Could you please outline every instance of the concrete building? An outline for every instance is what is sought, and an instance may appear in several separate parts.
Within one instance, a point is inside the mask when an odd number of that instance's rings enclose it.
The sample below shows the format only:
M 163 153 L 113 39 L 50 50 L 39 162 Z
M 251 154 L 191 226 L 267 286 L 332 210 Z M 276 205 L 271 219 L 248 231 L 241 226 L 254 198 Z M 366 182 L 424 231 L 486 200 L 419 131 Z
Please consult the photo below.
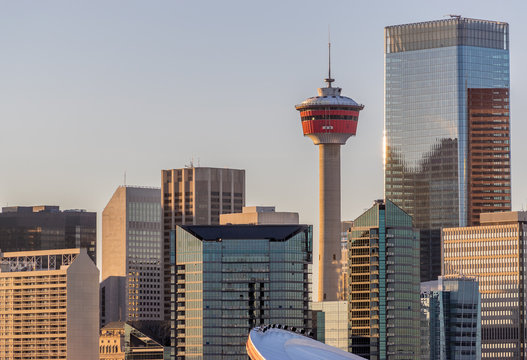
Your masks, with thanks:
M 234 225 L 239 224 L 262 225 L 296 224 L 299 224 L 299 214 L 295 212 L 276 212 L 274 206 L 252 206 L 250 207 L 243 207 L 241 213 L 227 214 L 220 214 L 220 225 Z
M 309 137 L 319 148 L 319 237 L 318 250 L 319 254 L 318 279 L 318 301 L 338 301 L 338 288 L 341 275 L 340 259 L 341 255 L 340 237 L 341 230 L 340 147 L 345 144 L 348 138 L 356 134 L 359 113 L 364 107 L 350 98 L 341 96 L 341 88 L 332 88 L 331 68 L 329 67 L 328 78 L 324 80 L 328 84 L 326 88 L 318 88 L 318 96 L 309 98 L 295 107 L 300 113 L 304 136 Z
M 421 283 L 421 354 L 420 359 L 441 360 L 445 359 L 458 360 L 464 360 L 481 359 L 481 301 L 478 284 L 476 279 L 456 276 L 441 277 L 437 280 Z
M 0 216 L 0 250 L 5 252 L 46 250 L 82 248 L 86 248 L 89 256 L 96 264 L 96 213 L 83 210 L 67 210 L 61 211 L 58 206 L 41 205 L 43 206 L 21 206 L 3 207 Z
M 478 281 L 481 298 L 482 359 L 524 359 L 527 355 L 525 330 L 527 326 L 525 319 L 527 279 L 525 272 L 525 254 L 527 230 L 527 212 L 484 213 L 480 215 L 481 226 L 449 228 L 442 229 L 443 255 L 443 275 L 459 275 L 475 277 Z
M 481 212 L 507 211 L 511 210 L 509 99 L 509 27 L 507 23 L 452 16 L 448 19 L 385 27 L 385 196 L 413 217 L 415 227 L 420 229 L 421 249 L 421 281 L 435 280 L 440 274 L 440 240 L 441 228 L 476 225 Z
M 245 338 L 251 329 L 259 325 L 278 323 L 311 331 L 311 314 L 309 308 L 311 288 L 312 240 L 312 227 L 307 225 L 253 225 L 189 226 L 181 225 L 172 234 L 171 259 L 174 271 L 171 287 L 174 306 L 171 313 L 171 345 L 176 352 L 171 355 L 171 359 L 246 360 Z
M 99 358 L 98 346 L 99 330 L 99 271 L 84 249 L 54 250 L 0 253 L 0 358 L 13 360 L 40 359 L 95 360 Z
M 170 231 L 175 229 L 177 225 L 218 225 L 220 220 L 220 214 L 240 213 L 245 205 L 245 170 L 221 168 L 193 167 L 167 170 L 162 170 L 162 192 L 161 203 L 163 211 L 163 254 L 164 272 L 163 276 L 164 290 L 164 315 L 167 321 L 170 317 L 170 272 Z
M 161 212 L 161 191 L 157 188 L 151 188 L 127 186 L 119 186 L 106 206 L 102 214 L 102 272 L 101 295 L 101 325 L 115 321 L 159 320 L 163 319 L 162 249 Z
M 169 348 L 165 346 L 160 339 L 153 338 L 152 336 L 143 332 L 132 324 L 121 322 L 110 322 L 101 329 L 99 343 L 100 360 L 166 360 L 169 353 Z
M 355 220 L 349 238 L 349 304 L 350 352 L 372 360 L 386 359 L 391 360 L 417 359 L 419 355 L 420 308 L 419 293 L 419 243 L 418 232 L 412 227 L 412 218 L 389 200 L 377 200 L 372 207 Z

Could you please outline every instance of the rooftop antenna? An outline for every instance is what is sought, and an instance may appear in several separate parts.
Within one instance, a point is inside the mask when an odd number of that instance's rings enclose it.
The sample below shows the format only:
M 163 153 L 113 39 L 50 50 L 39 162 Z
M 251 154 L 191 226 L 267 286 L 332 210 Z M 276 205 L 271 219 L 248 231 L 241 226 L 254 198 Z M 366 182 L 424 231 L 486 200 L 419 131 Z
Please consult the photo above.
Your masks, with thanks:
M 124 172 L 124 186 L 126 186 L 126 169 Z
M 325 82 L 328 83 L 328 88 L 332 88 L 331 83 L 335 81 L 331 77 L 331 49 L 330 32 L 330 28 L 328 24 L 328 78 L 325 79 Z

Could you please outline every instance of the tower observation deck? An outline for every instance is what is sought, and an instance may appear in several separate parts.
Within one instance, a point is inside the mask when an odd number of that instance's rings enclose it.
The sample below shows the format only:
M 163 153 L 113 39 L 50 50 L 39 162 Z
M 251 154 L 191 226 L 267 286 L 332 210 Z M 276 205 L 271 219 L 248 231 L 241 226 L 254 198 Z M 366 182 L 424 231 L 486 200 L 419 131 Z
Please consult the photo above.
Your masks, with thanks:
M 348 138 L 356 134 L 359 114 L 364 106 L 359 104 L 349 97 L 341 96 L 341 88 L 332 87 L 331 69 L 329 65 L 328 76 L 325 80 L 327 87 L 318 89 L 318 95 L 307 99 L 294 107 L 300 112 L 302 127 L 304 135 L 310 137 L 319 148 L 319 194 L 320 198 L 319 209 L 319 248 L 318 301 L 344 300 L 338 289 L 340 271 L 341 251 L 340 247 L 341 227 L 340 155 L 340 146 L 345 144 Z

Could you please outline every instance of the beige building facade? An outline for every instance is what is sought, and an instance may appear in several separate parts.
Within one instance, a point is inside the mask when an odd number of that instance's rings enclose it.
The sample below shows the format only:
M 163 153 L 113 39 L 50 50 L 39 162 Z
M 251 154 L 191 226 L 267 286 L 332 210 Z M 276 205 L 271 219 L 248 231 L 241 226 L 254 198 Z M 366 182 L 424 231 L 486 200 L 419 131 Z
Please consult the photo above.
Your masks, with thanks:
M 101 325 L 114 321 L 159 320 L 163 319 L 162 284 L 162 243 L 161 220 L 161 192 L 159 188 L 153 188 L 133 186 L 119 186 L 106 206 L 102 214 L 102 272 L 101 295 Z
M 442 259 L 444 275 L 458 275 L 475 277 L 478 281 L 481 295 L 481 338 L 483 359 L 524 359 L 527 355 L 526 343 L 525 298 L 527 286 L 525 254 L 527 249 L 525 238 L 527 234 L 527 212 L 482 213 L 480 217 L 480 226 L 448 228 L 442 230 Z
M 84 249 L 54 250 L 0 253 L 0 360 L 44 359 L 93 360 L 98 359 L 99 309 L 99 271 Z
M 299 224 L 299 214 L 295 212 L 276 212 L 274 206 L 253 206 L 249 207 L 243 207 L 241 213 L 224 214 L 220 214 L 220 225 L 237 225 L 241 224 L 260 225 L 270 225 L 293 224 Z

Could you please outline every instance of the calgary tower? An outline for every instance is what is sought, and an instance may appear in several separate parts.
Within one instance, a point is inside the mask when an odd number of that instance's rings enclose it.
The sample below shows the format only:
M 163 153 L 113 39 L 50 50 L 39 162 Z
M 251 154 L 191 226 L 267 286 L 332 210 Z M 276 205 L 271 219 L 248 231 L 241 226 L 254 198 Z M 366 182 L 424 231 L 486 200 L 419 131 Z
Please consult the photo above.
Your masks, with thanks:
M 330 49 L 331 45 L 329 42 L 329 59 L 328 76 L 325 80 L 327 87 L 318 89 L 318 95 L 307 99 L 295 107 L 300 113 L 304 136 L 310 137 L 315 145 L 319 146 L 319 250 L 318 301 L 332 301 L 339 300 L 338 289 L 341 267 L 341 249 L 340 245 L 341 229 L 340 146 L 345 144 L 348 138 L 356 134 L 359 112 L 364 106 L 347 97 L 341 96 L 341 88 L 332 87 L 331 68 Z

